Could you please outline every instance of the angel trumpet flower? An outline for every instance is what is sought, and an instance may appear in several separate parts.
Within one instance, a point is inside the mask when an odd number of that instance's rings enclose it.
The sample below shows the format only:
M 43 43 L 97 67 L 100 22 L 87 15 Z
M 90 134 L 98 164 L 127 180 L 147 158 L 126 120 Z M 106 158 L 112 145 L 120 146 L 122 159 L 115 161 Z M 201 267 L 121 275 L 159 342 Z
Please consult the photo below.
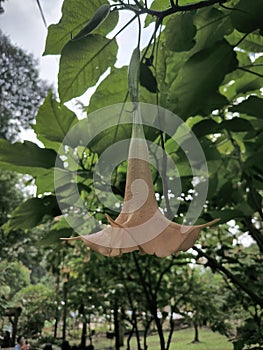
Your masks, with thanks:
M 154 254 L 159 257 L 165 257 L 173 253 L 187 250 L 193 246 L 202 228 L 210 226 L 220 219 L 217 219 L 201 225 L 193 226 L 187 226 L 178 224 L 167 219 L 160 210 L 156 201 L 152 178 L 148 160 L 148 149 L 144 134 L 138 109 L 134 108 L 134 119 L 132 135 L 129 148 L 128 163 L 124 201 L 122 209 L 115 221 L 106 214 L 106 217 L 110 225 L 97 233 L 70 238 L 66 240 L 81 240 L 90 248 L 106 256 L 118 256 L 122 254 L 138 250 L 145 254 Z

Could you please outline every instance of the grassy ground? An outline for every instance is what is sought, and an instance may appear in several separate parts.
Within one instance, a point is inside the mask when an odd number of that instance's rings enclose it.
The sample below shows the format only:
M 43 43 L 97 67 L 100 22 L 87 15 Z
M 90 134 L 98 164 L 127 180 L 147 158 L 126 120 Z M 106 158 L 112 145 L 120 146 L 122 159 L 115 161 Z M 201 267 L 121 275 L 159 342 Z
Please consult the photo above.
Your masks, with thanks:
M 222 336 L 207 329 L 201 329 L 199 339 L 200 339 L 200 343 L 191 344 L 192 339 L 193 341 L 194 333 L 193 329 L 184 329 L 186 330 L 175 331 L 173 335 L 172 343 L 169 350 L 233 350 L 233 345 L 228 341 L 226 337 Z M 94 339 L 94 345 L 96 350 L 110 349 L 110 348 L 114 349 L 114 340 L 107 339 L 103 338 Z M 159 350 L 159 344 L 158 335 L 148 336 L 148 350 Z M 131 350 L 137 350 L 135 339 L 134 337 L 131 342 Z M 124 350 L 126 347 L 126 338 L 125 341 L 125 345 Z

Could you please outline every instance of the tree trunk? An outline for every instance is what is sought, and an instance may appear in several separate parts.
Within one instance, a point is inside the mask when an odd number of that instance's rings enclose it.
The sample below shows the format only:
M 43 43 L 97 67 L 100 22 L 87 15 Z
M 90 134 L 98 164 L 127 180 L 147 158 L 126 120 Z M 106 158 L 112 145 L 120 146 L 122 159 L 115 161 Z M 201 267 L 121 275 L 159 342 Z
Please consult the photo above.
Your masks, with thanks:
M 64 341 L 66 340 L 66 336 L 67 320 L 67 303 L 68 305 L 67 298 L 67 282 L 65 282 L 63 286 L 63 297 L 64 301 L 63 314 L 63 325 L 62 336 L 62 340 Z
M 137 349 L 140 350 L 141 350 L 140 339 L 139 331 L 138 328 L 137 315 L 135 310 L 133 310 L 132 318 L 133 320 L 134 328 L 136 336 L 137 344 Z
M 199 336 L 198 323 L 195 319 L 193 323 L 194 327 L 194 340 L 191 342 L 194 343 L 200 342 L 199 340 Z
M 152 320 L 153 319 L 151 319 L 147 321 L 146 324 L 144 332 L 144 350 L 147 350 L 148 349 L 147 342 L 148 331 L 149 331 Z
M 57 340 L 58 327 L 59 319 L 57 315 L 56 315 L 55 319 L 54 330 L 54 336 L 53 334 L 55 340 L 56 338 Z M 56 312 L 57 314 L 57 311 Z
M 120 350 L 120 332 L 119 321 L 118 308 L 117 301 L 114 306 L 114 324 L 115 340 L 115 348 L 116 350 Z
M 128 336 L 127 341 L 127 350 L 131 350 L 130 345 L 130 341 L 132 337 L 134 330 L 134 325 L 131 331 Z
M 59 314 L 59 300 L 57 300 L 56 311 L 55 317 L 54 334 L 54 339 L 57 339 L 58 333 Z M 57 273 L 56 282 L 56 295 L 59 296 L 59 291 L 60 277 L 59 273 Z
M 167 342 L 166 349 L 167 350 L 169 350 L 171 344 L 173 332 L 174 332 L 174 324 L 173 315 L 174 309 L 175 308 L 171 307 L 171 313 L 169 322 L 170 324 L 170 329 Z
M 158 318 L 157 309 L 154 312 L 154 320 L 157 328 L 160 344 L 160 350 L 166 350 L 165 347 L 165 342 L 162 326 L 160 319 Z
M 84 349 L 85 349 L 86 345 L 87 329 L 87 322 L 85 317 L 83 320 L 82 332 L 81 337 L 81 348 Z

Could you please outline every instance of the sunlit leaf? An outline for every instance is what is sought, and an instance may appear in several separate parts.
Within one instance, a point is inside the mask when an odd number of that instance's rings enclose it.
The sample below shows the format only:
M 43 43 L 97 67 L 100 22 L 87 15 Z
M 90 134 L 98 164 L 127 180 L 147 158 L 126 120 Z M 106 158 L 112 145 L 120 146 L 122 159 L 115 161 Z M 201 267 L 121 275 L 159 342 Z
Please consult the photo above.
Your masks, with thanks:
M 69 42 L 62 51 L 60 63 L 60 68 L 58 78 L 58 88 L 61 101 L 64 102 L 73 98 L 81 95 L 90 87 L 96 84 L 101 75 L 105 72 L 107 68 L 113 66 L 116 60 L 117 50 L 117 45 L 115 40 L 108 39 L 99 35 L 92 34 L 82 40 Z
M 71 37 L 77 35 L 85 26 L 89 20 L 98 9 L 101 6 L 105 4 L 105 0 L 91 0 L 87 1 L 83 0 L 65 0 L 63 4 L 62 11 L 62 16 L 59 23 L 50 25 L 48 29 L 48 35 L 46 41 L 46 45 L 44 55 L 53 54 L 60 54 L 64 46 L 70 41 Z M 93 32 L 97 34 L 105 35 L 114 29 L 118 21 L 118 11 L 113 11 L 115 12 L 111 12 L 107 19 Z
M 62 141 L 72 126 L 76 124 L 78 120 L 74 113 L 67 108 L 63 105 L 60 105 L 52 96 L 50 92 L 46 99 L 40 108 L 36 117 L 36 123 L 33 127 L 36 133 L 39 140 L 42 141 L 45 146 L 58 150 Z

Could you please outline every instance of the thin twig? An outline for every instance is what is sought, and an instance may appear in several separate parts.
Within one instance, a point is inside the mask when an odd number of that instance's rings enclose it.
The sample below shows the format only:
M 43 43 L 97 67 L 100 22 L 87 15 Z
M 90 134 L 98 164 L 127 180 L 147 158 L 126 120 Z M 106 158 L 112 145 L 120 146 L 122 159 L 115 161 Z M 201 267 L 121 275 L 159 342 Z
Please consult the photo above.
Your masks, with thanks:
M 48 27 L 47 24 L 44 14 L 43 10 L 40 3 L 40 0 L 36 0 L 40 13 L 44 24 L 46 28 Z
M 178 5 L 178 1 L 177 0 L 175 5 L 163 11 L 161 11 L 145 8 L 136 0 L 135 2 L 138 7 L 141 11 L 141 13 L 145 13 L 150 15 L 155 16 L 161 19 L 172 14 L 179 12 L 183 12 L 190 11 L 210 6 L 216 4 L 221 4 L 226 1 L 224 0 L 206 0 L 191 4 L 183 5 Z

